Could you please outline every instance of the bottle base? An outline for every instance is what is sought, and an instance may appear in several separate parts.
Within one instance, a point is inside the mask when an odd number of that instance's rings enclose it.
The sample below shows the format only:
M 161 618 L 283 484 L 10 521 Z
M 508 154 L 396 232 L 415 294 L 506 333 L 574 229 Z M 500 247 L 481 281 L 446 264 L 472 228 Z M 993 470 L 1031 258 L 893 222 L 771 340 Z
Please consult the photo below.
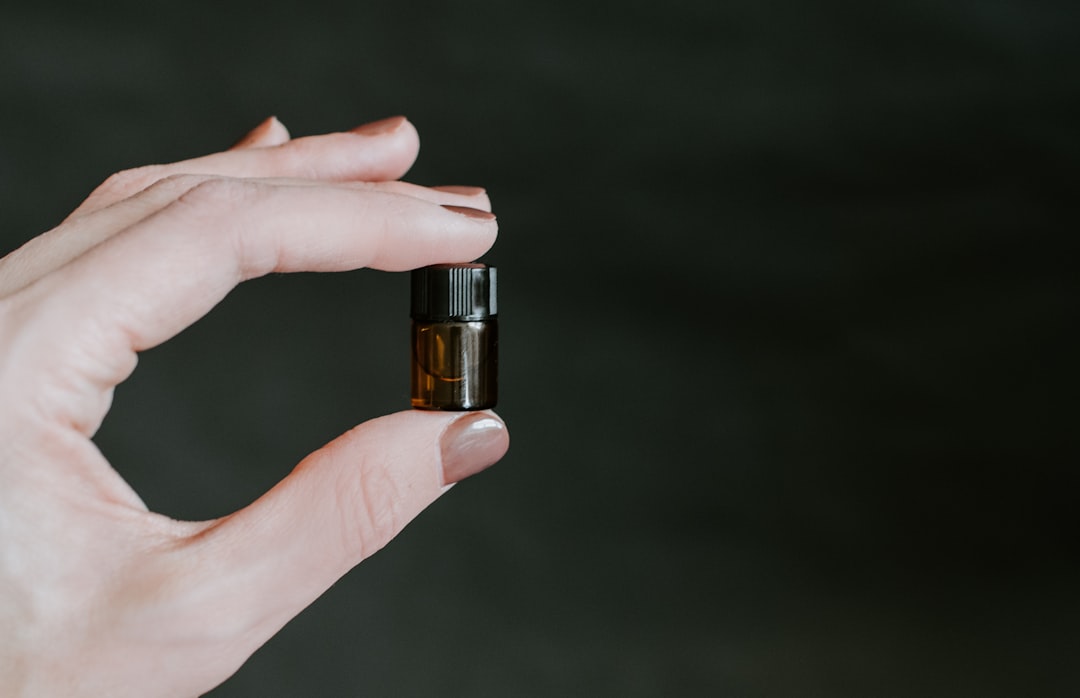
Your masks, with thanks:
M 490 409 L 496 406 L 496 402 L 470 405 L 451 404 L 445 405 L 441 405 L 417 401 L 413 400 L 411 406 L 415 409 L 427 411 L 442 411 L 455 412 L 478 411 Z

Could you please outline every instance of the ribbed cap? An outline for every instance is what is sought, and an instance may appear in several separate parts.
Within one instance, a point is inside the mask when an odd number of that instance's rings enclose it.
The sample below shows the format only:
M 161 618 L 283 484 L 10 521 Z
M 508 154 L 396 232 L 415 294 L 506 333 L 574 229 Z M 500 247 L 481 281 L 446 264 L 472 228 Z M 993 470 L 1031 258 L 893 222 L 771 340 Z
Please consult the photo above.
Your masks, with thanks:
M 497 315 L 497 299 L 496 268 L 479 263 L 463 264 L 440 264 L 426 267 L 412 271 L 411 318 L 428 321 L 471 321 L 484 320 Z

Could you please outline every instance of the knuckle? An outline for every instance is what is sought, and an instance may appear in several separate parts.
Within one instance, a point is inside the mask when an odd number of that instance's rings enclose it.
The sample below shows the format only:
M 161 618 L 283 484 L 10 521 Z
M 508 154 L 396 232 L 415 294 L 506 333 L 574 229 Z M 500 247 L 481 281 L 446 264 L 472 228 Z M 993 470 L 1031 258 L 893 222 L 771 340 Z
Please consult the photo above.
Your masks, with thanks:
M 383 464 L 364 458 L 360 468 L 352 469 L 336 490 L 338 498 L 337 504 L 341 517 L 341 527 L 342 545 L 347 555 L 362 559 L 368 557 L 386 544 L 403 525 L 402 516 L 398 506 L 403 496 L 400 485 L 389 468 Z
M 186 173 L 172 173 L 157 180 L 150 186 L 154 188 L 163 188 L 173 191 L 187 191 L 213 178 L 209 175 L 205 175 Z
M 132 194 L 145 188 L 160 178 L 160 166 L 151 165 L 119 171 L 111 175 L 95 190 L 94 194 L 103 193 L 124 196 Z
M 134 196 L 150 187 L 162 178 L 164 167 L 159 165 L 151 165 L 137 168 L 122 170 L 111 175 L 92 191 L 86 199 L 72 214 L 69 218 L 74 219 Z
M 230 257 L 236 260 L 240 278 L 252 278 L 273 271 L 279 264 L 276 247 L 252 223 L 252 210 L 264 204 L 274 191 L 270 185 L 249 180 L 220 177 L 210 177 L 196 183 L 179 196 L 170 206 L 170 214 L 179 217 L 188 233 L 206 245 L 225 246 Z
M 220 177 L 200 178 L 196 175 L 197 181 L 185 182 L 190 185 L 185 192 L 178 197 L 176 203 L 184 207 L 190 207 L 218 212 L 251 203 L 259 194 L 262 188 L 256 183 L 245 180 Z M 181 175 L 178 177 L 192 177 L 189 175 Z
M 148 214 L 174 201 L 196 187 L 209 180 L 211 176 L 182 173 L 173 173 L 158 179 L 148 186 L 127 199 L 128 202 L 144 206 Z

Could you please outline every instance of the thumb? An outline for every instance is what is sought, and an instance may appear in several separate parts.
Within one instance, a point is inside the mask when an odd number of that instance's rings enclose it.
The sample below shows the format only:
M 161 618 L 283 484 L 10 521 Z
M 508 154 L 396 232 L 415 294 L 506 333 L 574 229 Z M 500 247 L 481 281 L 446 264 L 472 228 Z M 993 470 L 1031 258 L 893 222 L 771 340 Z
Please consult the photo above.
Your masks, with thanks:
M 504 422 L 491 412 L 448 413 L 411 410 L 372 420 L 353 429 L 304 459 L 286 478 L 253 504 L 219 521 L 201 533 L 198 578 L 189 588 L 201 588 L 200 600 L 230 617 L 226 626 L 244 635 L 249 642 L 236 638 L 252 652 L 362 559 L 376 552 L 454 483 L 495 464 L 508 450 L 509 438 Z

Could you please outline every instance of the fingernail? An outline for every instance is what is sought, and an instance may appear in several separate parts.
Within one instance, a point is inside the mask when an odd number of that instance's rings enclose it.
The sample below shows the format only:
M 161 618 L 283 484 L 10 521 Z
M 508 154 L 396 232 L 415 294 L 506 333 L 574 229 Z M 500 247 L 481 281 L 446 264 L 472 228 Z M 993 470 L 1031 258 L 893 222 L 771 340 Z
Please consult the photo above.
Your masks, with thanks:
M 263 138 L 268 131 L 273 128 L 277 117 L 271 116 L 261 122 L 254 128 L 233 144 L 233 148 L 243 147 L 256 142 Z
M 491 221 L 496 219 L 495 214 L 483 210 L 467 207 L 443 204 L 443 208 L 467 217 L 487 221 Z
M 291 135 L 286 127 L 276 116 L 272 116 L 267 119 L 267 129 L 266 133 L 275 132 L 271 140 L 275 143 L 284 143 L 290 141 Z
M 432 187 L 435 190 L 443 192 L 468 196 L 477 196 L 485 194 L 486 190 L 482 187 L 454 185 L 441 185 Z
M 507 452 L 509 445 L 509 435 L 504 423 L 498 418 L 489 413 L 479 413 L 458 418 L 447 427 L 440 440 L 444 484 L 448 485 L 458 482 L 487 468 L 499 461 Z
M 380 135 L 392 133 L 398 130 L 407 120 L 405 116 L 396 116 L 365 124 L 352 129 L 352 133 L 370 136 Z

